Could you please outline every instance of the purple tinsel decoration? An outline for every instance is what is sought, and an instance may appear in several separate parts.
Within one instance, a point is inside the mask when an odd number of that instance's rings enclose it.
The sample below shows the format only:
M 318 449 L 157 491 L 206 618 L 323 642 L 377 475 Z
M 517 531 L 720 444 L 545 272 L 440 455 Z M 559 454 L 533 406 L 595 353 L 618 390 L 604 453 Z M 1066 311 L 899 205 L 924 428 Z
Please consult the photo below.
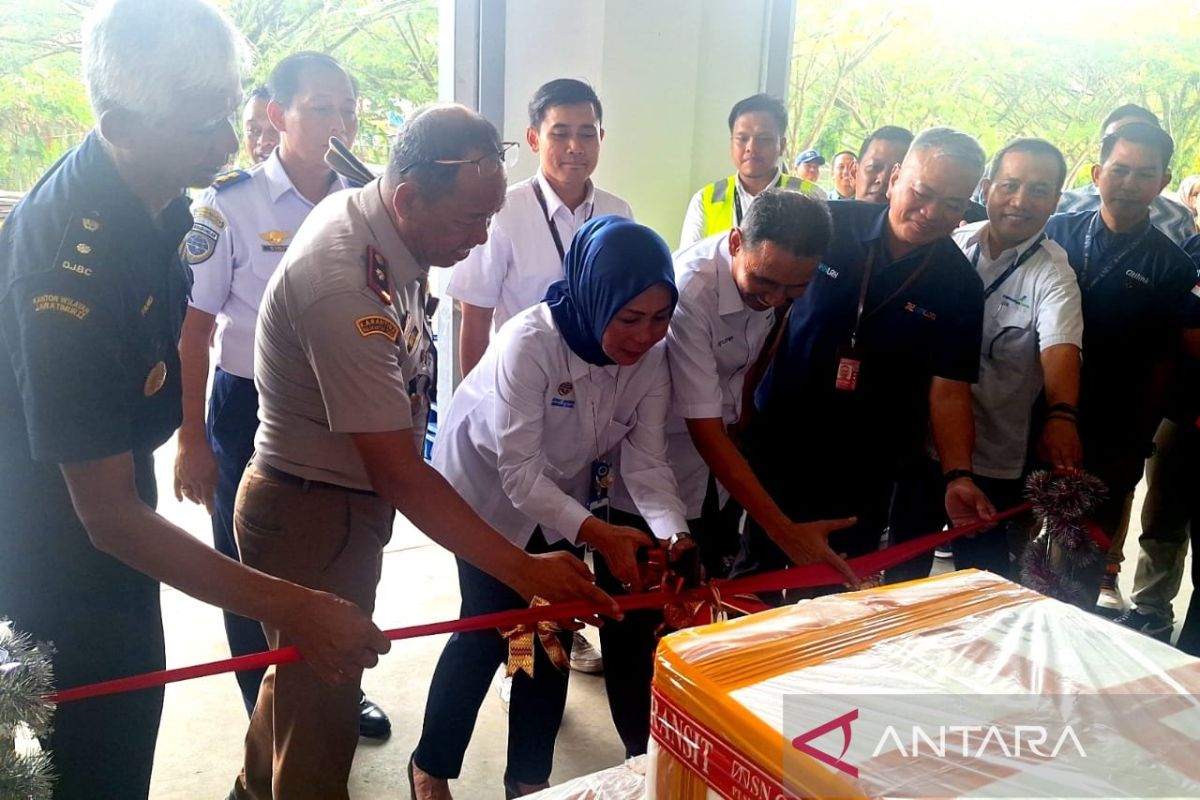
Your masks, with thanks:
M 1095 563 L 1102 555 L 1081 518 L 1105 499 L 1108 489 L 1100 479 L 1086 473 L 1053 474 L 1047 471 L 1038 471 L 1029 476 L 1026 486 L 1026 493 L 1038 518 L 1043 522 L 1044 530 L 1026 549 L 1021 560 L 1022 582 L 1031 589 L 1063 601 L 1086 606 L 1089 600 L 1088 593 L 1096 591 L 1076 578 L 1080 572 Z

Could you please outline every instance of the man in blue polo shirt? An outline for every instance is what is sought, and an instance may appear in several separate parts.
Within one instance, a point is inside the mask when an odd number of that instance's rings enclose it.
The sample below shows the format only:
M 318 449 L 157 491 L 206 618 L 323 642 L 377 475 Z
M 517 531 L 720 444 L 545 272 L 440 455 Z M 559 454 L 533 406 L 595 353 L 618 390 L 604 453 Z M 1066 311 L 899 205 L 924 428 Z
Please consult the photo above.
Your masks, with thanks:
M 1150 454 L 1152 437 L 1163 415 L 1163 388 L 1183 345 L 1191 356 L 1200 353 L 1200 293 L 1192 260 L 1150 221 L 1150 204 L 1170 179 L 1168 166 L 1175 147 L 1170 136 L 1153 124 L 1130 121 L 1104 137 L 1099 165 L 1093 166 L 1092 177 L 1102 201 L 1099 210 L 1054 215 L 1047 225 L 1046 234 L 1065 249 L 1081 286 L 1084 336 L 1078 424 L 1084 453 L 1084 467 L 1108 483 L 1110 498 L 1096 514 L 1097 523 L 1115 540 L 1097 589 L 1114 585 L 1121 561 L 1121 545 L 1135 487 L 1142 474 L 1144 459 Z
M 973 429 L 970 384 L 978 378 L 983 300 L 982 282 L 949 235 L 955 228 L 983 171 L 986 156 L 974 138 L 946 128 L 933 128 L 919 135 L 890 179 L 887 206 L 856 202 L 831 203 L 835 238 L 807 292 L 793 304 L 786 333 L 756 398 L 760 413 L 747 436 L 748 458 L 764 485 L 791 519 L 799 521 L 856 516 L 858 525 L 831 536 L 833 549 L 853 556 L 876 549 L 886 522 L 893 481 L 921 455 L 932 412 L 933 436 L 945 471 L 947 512 L 956 523 L 992 517 L 993 507 L 974 483 L 971 468 Z M 754 524 L 748 524 L 734 573 L 773 569 L 787 564 L 782 554 Z
M 1172 198 L 1158 193 L 1149 203 L 1150 222 L 1179 246 L 1196 233 L 1196 224 L 1194 216 L 1186 206 Z M 1100 128 L 1102 137 L 1131 122 L 1142 122 L 1161 128 L 1161 124 L 1156 114 L 1143 107 L 1132 103 L 1120 106 L 1112 111 L 1105 119 Z M 1095 211 L 1100 207 L 1100 196 L 1097 186 L 1093 183 L 1080 188 L 1063 192 L 1058 207 L 1060 213 Z M 1168 183 L 1172 175 L 1168 169 L 1166 176 Z

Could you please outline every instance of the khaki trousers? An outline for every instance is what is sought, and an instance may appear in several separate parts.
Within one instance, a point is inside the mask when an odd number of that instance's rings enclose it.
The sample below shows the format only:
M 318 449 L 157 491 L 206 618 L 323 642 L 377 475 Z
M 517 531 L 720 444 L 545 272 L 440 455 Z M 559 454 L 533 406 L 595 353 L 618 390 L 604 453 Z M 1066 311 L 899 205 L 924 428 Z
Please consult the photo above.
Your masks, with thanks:
M 336 594 L 372 613 L 380 574 L 383 548 L 390 538 L 394 513 L 392 506 L 377 496 L 322 484 L 299 485 L 271 479 L 252 463 L 246 470 L 239 487 L 234 516 L 235 530 L 242 561 L 251 567 L 307 587 Z M 246 738 L 244 766 L 233 793 L 240 800 L 338 800 L 348 797 L 347 783 L 358 739 L 360 673 L 348 684 L 336 688 L 325 683 L 304 662 L 271 667 L 264 677 Z M 265 636 L 272 649 L 294 644 L 278 630 L 264 625 Z

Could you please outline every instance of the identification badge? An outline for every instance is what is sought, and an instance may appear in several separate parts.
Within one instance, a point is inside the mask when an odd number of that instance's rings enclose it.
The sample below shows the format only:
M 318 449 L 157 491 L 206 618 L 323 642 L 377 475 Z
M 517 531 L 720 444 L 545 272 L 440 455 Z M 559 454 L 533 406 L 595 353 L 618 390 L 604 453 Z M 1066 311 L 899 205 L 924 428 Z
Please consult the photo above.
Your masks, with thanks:
M 605 460 L 596 460 L 591 463 L 591 480 L 587 508 L 592 512 L 609 507 L 609 490 L 613 484 L 615 477 L 611 463 Z
M 860 376 L 862 362 L 860 353 L 854 348 L 847 347 L 841 349 L 838 354 L 839 358 L 835 382 L 835 387 L 838 391 L 853 392 L 857 390 Z

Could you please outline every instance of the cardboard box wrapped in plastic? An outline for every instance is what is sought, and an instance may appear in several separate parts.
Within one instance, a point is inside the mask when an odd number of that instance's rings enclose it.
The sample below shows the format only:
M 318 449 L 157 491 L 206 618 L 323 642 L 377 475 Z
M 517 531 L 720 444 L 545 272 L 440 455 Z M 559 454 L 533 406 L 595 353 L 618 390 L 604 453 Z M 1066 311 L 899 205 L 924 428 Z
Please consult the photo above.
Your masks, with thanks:
M 642 800 L 646 797 L 645 780 L 646 755 L 641 755 L 628 759 L 625 763 L 592 774 L 579 777 L 526 796 L 526 800 Z
M 820 598 L 730 621 L 680 631 L 661 640 L 656 657 L 647 793 L 654 800 L 773 800 L 796 797 L 1200 797 L 1200 660 L 1125 628 L 987 573 L 964 571 L 910 583 Z

